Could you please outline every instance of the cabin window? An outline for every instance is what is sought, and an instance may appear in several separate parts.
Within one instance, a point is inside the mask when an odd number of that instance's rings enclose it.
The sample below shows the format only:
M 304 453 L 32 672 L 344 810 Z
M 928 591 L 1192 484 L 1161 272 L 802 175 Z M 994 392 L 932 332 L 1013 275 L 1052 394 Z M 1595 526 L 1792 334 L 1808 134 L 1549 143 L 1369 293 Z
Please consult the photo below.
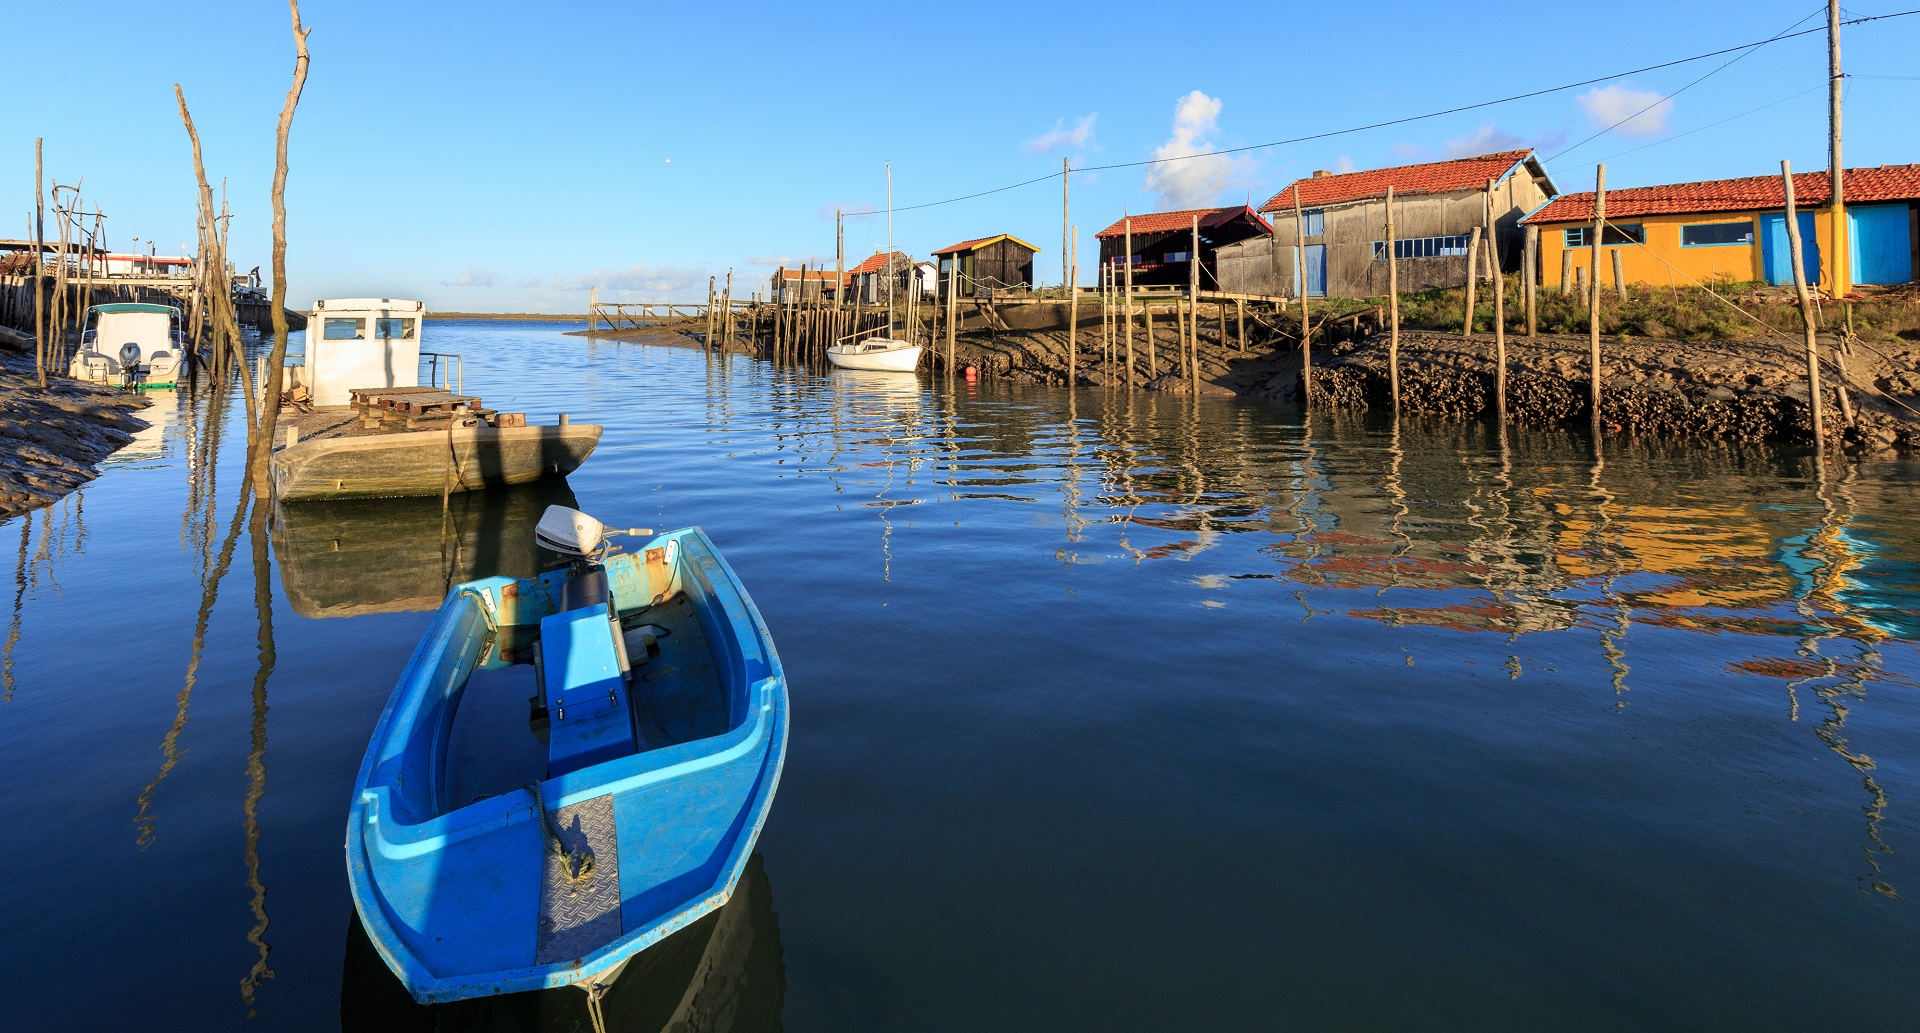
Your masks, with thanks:
M 1166 252 L 1163 257 L 1164 262 L 1184 262 L 1191 260 L 1191 252 L 1187 251 Z
M 1603 246 L 1618 246 L 1628 244 L 1643 244 L 1645 239 L 1643 227 L 1639 224 L 1619 224 L 1607 223 L 1602 240 Z M 1591 246 L 1591 226 L 1568 227 L 1563 232 L 1565 246 L 1570 248 Z
M 1687 247 L 1741 245 L 1752 245 L 1754 238 L 1753 225 L 1750 220 L 1741 222 L 1688 225 L 1681 226 L 1681 245 Z
M 379 339 L 390 339 L 411 340 L 415 338 L 415 320 L 410 318 L 380 318 L 375 320 L 375 336 Z
M 323 323 L 323 340 L 365 340 L 366 322 L 364 318 L 343 318 L 327 317 Z
M 1324 209 L 1311 209 L 1304 212 L 1302 220 L 1304 224 L 1303 236 L 1316 236 L 1324 234 Z
M 1394 241 L 1395 258 L 1400 259 L 1459 256 L 1465 256 L 1471 235 L 1451 235 L 1420 238 L 1398 239 Z M 1386 241 L 1375 240 L 1373 244 L 1373 260 L 1385 261 Z

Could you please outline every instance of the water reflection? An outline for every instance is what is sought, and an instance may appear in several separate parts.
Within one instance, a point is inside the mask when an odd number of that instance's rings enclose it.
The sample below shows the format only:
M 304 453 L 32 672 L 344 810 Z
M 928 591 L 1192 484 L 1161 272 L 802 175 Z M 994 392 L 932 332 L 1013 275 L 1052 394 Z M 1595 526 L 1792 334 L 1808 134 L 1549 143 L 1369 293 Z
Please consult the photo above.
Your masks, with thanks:
M 12 605 L 4 643 L 0 643 L 0 703 L 12 702 L 16 690 L 15 655 L 22 639 L 28 602 L 42 596 L 43 590 L 57 597 L 62 591 L 58 576 L 59 565 L 70 556 L 85 555 L 87 536 L 83 495 L 76 492 L 49 506 L 17 516 L 20 538 L 14 560 Z
M 434 610 L 453 584 L 488 576 L 530 577 L 540 572 L 543 557 L 533 541 L 533 528 L 548 505 L 578 506 L 576 498 L 564 479 L 550 478 L 525 487 L 450 495 L 444 509 L 438 497 L 303 502 L 277 508 L 272 533 L 283 588 L 295 613 L 308 618 L 350 617 L 363 614 Z
M 777 919 L 762 859 L 757 853 L 750 858 L 728 903 L 633 958 L 602 1000 L 607 1033 L 691 1033 L 695 1031 L 772 1031 L 780 1029 L 786 980 Z M 346 1030 L 514 1031 L 568 1033 L 594 1029 L 582 991 L 564 988 L 430 1006 L 416 1004 L 374 949 L 356 914 L 349 930 L 340 997 L 340 1027 Z
M 257 952 L 257 958 L 241 982 L 241 994 L 250 1018 L 255 1015 L 256 993 L 261 985 L 275 976 L 269 962 L 270 947 L 264 937 L 269 923 L 266 907 L 266 889 L 260 877 L 260 840 L 259 806 L 265 791 L 268 700 L 267 687 L 277 662 L 272 613 L 273 601 L 266 504 L 256 500 L 250 525 L 254 574 L 254 600 L 257 624 L 257 665 L 252 684 L 249 744 L 246 766 L 246 790 L 244 802 L 244 855 L 253 924 L 245 937 Z M 243 484 L 241 498 L 249 496 Z

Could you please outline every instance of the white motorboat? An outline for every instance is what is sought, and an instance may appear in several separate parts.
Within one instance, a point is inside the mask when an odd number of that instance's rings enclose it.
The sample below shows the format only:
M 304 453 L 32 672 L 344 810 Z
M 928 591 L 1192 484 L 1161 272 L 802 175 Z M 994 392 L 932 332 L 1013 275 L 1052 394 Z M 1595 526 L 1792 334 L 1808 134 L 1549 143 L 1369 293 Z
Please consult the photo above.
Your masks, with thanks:
M 118 303 L 92 306 L 86 312 L 81 346 L 69 364 L 69 376 L 79 380 L 136 387 L 176 387 L 192 361 L 182 332 L 180 311 L 172 306 L 139 303 Z
M 914 372 L 924 347 L 896 338 L 878 336 L 831 345 L 825 350 L 829 362 L 835 367 L 854 370 L 893 372 Z

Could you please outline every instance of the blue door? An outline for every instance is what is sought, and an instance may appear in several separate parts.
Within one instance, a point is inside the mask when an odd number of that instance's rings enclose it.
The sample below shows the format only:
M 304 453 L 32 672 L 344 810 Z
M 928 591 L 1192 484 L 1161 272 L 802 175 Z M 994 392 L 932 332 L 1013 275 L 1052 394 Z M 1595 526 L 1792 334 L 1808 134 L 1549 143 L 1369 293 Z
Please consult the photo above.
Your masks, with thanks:
M 1850 226 L 1849 245 L 1853 282 L 1860 284 L 1897 284 L 1912 281 L 1912 263 L 1908 208 L 1907 204 L 1892 204 L 1848 208 Z
M 1763 256 L 1767 282 L 1774 285 L 1793 284 L 1789 243 L 1784 212 L 1767 214 L 1762 217 Z M 1820 259 L 1813 212 L 1801 211 L 1796 213 L 1801 238 L 1804 270 L 1809 286 L 1820 282 Z
M 1326 244 L 1312 244 L 1305 247 L 1305 255 L 1307 294 L 1313 297 L 1324 297 L 1326 293 Z

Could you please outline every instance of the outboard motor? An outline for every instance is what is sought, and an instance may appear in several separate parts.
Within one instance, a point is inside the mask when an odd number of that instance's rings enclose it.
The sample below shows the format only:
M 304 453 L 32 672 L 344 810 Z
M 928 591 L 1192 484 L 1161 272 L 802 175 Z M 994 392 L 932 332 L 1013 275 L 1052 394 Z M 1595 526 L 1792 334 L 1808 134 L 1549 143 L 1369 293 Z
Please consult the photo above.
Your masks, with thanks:
M 137 384 L 139 375 L 142 371 L 140 364 L 141 350 L 137 343 L 127 342 L 120 348 L 119 356 L 123 388 L 134 388 Z
M 619 601 L 613 597 L 604 565 L 605 558 L 619 547 L 606 539 L 618 535 L 646 537 L 654 533 L 648 528 L 608 528 L 595 518 L 569 507 L 552 505 L 547 508 L 533 531 L 536 545 L 567 557 L 563 561 L 570 569 L 568 579 L 561 588 L 559 609 L 563 612 L 599 604 L 606 604 L 615 652 L 623 680 L 630 676 L 631 665 L 621 624 Z M 543 736 L 548 725 L 543 654 L 536 654 L 536 681 L 538 694 L 531 700 L 530 723 L 537 735 Z

